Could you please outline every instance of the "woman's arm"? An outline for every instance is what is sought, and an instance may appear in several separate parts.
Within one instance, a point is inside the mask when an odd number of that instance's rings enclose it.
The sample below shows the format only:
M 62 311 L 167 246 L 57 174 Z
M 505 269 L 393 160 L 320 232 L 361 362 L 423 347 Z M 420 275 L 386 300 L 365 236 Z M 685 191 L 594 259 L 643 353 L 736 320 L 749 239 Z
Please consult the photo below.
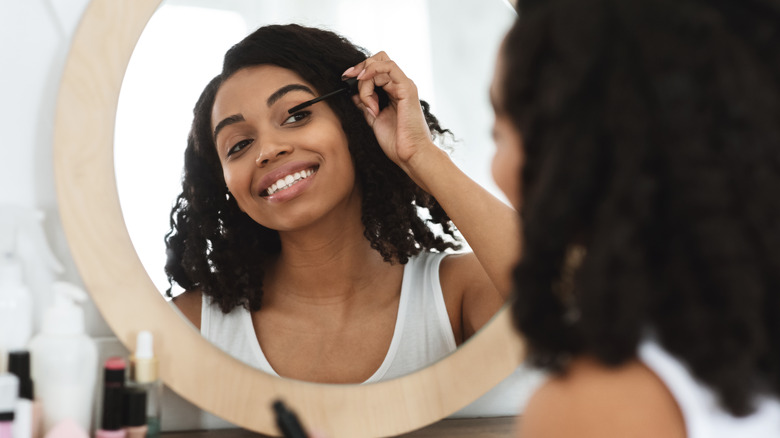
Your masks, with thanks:
M 345 72 L 345 76 L 352 77 L 357 76 L 359 80 L 359 92 L 354 101 L 363 111 L 385 153 L 421 187 L 436 198 L 472 248 L 473 254 L 447 258 L 441 267 L 442 287 L 448 284 L 462 292 L 456 295 L 462 308 L 464 339 L 491 317 L 511 291 L 511 271 L 517 260 L 520 248 L 520 227 L 517 213 L 467 176 L 452 161 L 447 154 L 434 144 L 420 105 L 416 86 L 383 51 Z M 376 86 L 382 87 L 391 99 L 389 105 L 380 112 L 377 95 L 373 92 Z
M 200 331 L 202 299 L 202 294 L 198 289 L 193 291 L 187 291 L 173 298 L 172 302 L 187 319 Z

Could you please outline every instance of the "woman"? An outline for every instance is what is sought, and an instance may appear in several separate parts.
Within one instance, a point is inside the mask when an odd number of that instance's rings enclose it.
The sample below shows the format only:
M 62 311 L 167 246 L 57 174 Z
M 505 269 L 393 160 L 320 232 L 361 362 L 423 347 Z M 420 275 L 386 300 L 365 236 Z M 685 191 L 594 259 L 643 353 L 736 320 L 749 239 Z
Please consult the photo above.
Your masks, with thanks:
M 494 176 L 521 213 L 523 225 L 523 256 L 515 271 L 514 322 L 529 344 L 531 361 L 554 374 L 534 395 L 521 418 L 519 437 L 527 438 L 568 436 L 589 437 L 780 437 L 780 152 L 780 33 L 780 3 L 773 1 L 651 0 L 561 0 L 545 2 L 523 2 L 519 19 L 504 41 L 492 90 L 496 115 Z
M 336 33 L 292 25 L 260 28 L 227 52 L 222 72 L 207 87 L 195 107 L 195 116 L 186 151 L 183 192 L 172 212 L 172 229 L 167 238 L 169 257 L 166 269 L 170 278 L 188 291 L 173 301 L 206 337 L 234 356 L 267 372 L 307 381 L 337 383 L 373 382 L 410 373 L 448 354 L 483 325 L 502 304 L 510 286 L 509 267 L 516 252 L 504 240 L 518 234 L 514 212 L 466 177 L 433 142 L 431 133 L 445 133 L 418 98 L 415 85 L 383 52 L 370 57 Z M 357 78 L 359 93 L 351 99 L 345 92 L 289 113 L 298 105 L 343 86 L 341 78 Z M 475 252 L 452 254 L 444 251 L 459 248 L 453 222 Z

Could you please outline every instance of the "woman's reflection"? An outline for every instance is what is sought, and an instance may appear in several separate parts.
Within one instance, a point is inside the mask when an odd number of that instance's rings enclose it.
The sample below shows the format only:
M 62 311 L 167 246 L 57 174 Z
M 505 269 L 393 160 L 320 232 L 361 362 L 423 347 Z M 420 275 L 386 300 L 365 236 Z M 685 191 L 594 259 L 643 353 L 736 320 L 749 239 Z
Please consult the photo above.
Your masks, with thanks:
M 383 52 L 371 57 L 335 33 L 295 25 L 262 27 L 227 52 L 222 73 L 207 86 L 196 105 L 185 157 L 184 187 L 171 214 L 172 229 L 167 237 L 169 280 L 188 290 L 173 301 L 207 338 L 238 359 L 267 372 L 301 380 L 335 383 L 373 382 L 405 375 L 440 359 L 476 332 L 501 306 L 509 289 L 508 271 L 519 249 L 506 242 L 519 242 L 516 213 L 464 175 L 432 141 L 446 132 L 418 98 L 415 85 Z M 345 92 L 290 114 L 288 109 L 341 86 L 343 77 L 357 77 L 359 93 L 351 98 Z M 474 252 L 456 252 L 460 247 L 455 225 Z

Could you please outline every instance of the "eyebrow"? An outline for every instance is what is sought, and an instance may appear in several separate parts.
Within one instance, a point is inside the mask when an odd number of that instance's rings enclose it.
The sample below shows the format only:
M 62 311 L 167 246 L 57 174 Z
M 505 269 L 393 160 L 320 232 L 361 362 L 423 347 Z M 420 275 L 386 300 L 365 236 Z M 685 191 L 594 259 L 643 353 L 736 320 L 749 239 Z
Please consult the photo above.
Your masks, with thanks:
M 267 102 L 267 106 L 271 106 L 288 93 L 292 91 L 299 90 L 307 92 L 315 97 L 317 95 L 308 87 L 302 84 L 290 84 L 282 87 L 268 97 Z
M 314 96 L 316 95 L 310 88 L 302 84 L 289 84 L 280 88 L 269 96 L 266 102 L 267 106 L 270 107 L 288 93 L 297 90 L 304 91 Z M 219 122 L 215 128 L 213 135 L 215 142 L 219 132 L 224 128 L 228 126 L 245 120 L 242 114 L 236 114 L 228 117 Z
M 242 114 L 236 114 L 228 117 L 219 122 L 215 128 L 213 135 L 214 141 L 216 141 L 217 136 L 220 131 L 224 128 L 228 126 L 245 120 Z

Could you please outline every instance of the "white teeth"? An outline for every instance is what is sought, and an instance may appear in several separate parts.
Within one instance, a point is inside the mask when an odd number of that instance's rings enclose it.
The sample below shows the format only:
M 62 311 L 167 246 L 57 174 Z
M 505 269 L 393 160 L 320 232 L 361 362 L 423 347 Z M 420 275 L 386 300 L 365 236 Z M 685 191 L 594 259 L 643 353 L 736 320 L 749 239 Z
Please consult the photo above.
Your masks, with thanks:
M 314 174 L 314 170 L 308 169 L 307 170 L 296 172 L 278 180 L 266 189 L 266 191 L 269 196 L 279 191 L 290 187 L 299 181 L 308 177 Z

